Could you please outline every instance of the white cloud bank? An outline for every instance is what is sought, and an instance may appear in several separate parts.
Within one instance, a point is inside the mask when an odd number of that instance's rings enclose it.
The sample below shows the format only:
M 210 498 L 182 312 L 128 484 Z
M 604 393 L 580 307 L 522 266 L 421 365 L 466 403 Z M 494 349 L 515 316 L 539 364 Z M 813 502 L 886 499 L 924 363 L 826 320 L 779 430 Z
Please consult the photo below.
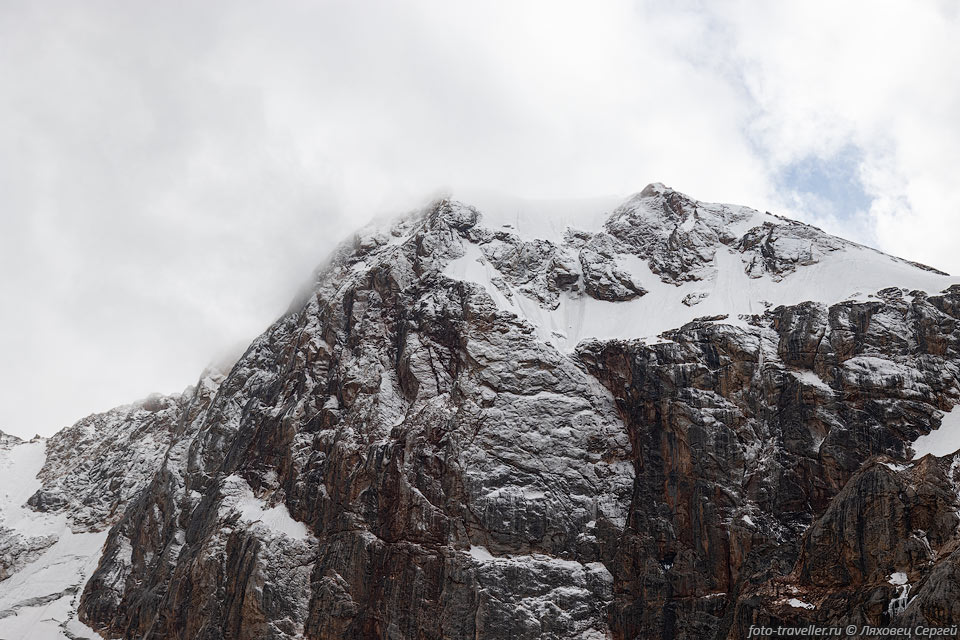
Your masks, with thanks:
M 61 2 L 0 4 L 0 354 L 0 429 L 19 434 L 50 433 L 89 412 L 190 383 L 208 361 L 252 337 L 283 310 L 296 287 L 339 239 L 374 213 L 406 210 L 441 190 L 479 188 L 533 197 L 566 198 L 630 193 L 660 180 L 702 199 L 742 203 L 807 219 L 896 254 L 960 273 L 955 216 L 960 210 L 960 117 L 958 19 L 952 3 L 906 2 L 396 2 L 376 2 Z M 817 187 L 833 173 L 841 173 L 866 200 L 837 200 L 835 189 Z M 802 185 L 783 179 L 799 167 L 822 166 L 815 179 Z

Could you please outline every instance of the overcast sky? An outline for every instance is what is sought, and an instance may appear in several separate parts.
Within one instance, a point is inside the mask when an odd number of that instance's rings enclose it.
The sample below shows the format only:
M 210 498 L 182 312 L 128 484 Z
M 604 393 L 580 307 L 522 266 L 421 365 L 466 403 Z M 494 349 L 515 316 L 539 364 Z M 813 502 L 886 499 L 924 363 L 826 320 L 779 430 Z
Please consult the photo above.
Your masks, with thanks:
M 245 344 L 283 311 L 297 288 L 335 243 L 374 214 L 403 212 L 442 192 L 479 188 L 528 197 L 565 198 L 631 194 L 658 180 L 703 200 L 740 203 L 804 219 L 836 233 L 954 273 L 960 272 L 960 70 L 960 25 L 955 1 L 606 2 L 262 2 L 0 2 L 0 430 L 21 435 L 50 434 L 89 413 L 191 384 L 207 363 Z

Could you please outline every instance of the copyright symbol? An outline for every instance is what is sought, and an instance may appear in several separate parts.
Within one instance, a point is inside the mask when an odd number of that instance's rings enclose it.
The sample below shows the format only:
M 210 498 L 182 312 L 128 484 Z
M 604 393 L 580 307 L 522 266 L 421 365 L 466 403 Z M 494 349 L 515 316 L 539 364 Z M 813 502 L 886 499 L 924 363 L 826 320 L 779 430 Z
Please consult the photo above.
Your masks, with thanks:
M 857 625 L 853 624 L 847 626 L 845 630 L 847 635 L 851 636 L 855 635 L 858 629 Z

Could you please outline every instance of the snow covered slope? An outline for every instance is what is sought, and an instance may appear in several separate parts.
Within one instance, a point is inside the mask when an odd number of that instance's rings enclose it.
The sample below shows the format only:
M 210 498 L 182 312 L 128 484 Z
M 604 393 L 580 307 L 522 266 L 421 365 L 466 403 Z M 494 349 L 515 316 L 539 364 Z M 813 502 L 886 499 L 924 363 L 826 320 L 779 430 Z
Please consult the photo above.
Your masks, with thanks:
M 46 442 L 37 438 L 28 442 L 0 439 L 0 551 L 3 561 L 0 567 L 0 595 L 0 638 L 7 640 L 27 639 L 56 640 L 78 637 L 99 638 L 97 634 L 75 619 L 77 600 L 87 578 L 96 566 L 101 548 L 106 538 L 106 529 L 96 533 L 72 533 L 65 514 L 54 515 L 37 512 L 27 506 L 27 500 L 42 486 L 38 476 L 46 457 Z
M 488 232 L 476 234 L 464 248 L 463 256 L 450 262 L 444 274 L 484 286 L 503 311 L 509 311 L 530 322 L 544 340 L 565 351 L 587 338 L 652 338 L 700 317 L 725 316 L 725 323 L 744 325 L 744 318 L 779 306 L 811 301 L 830 305 L 841 301 L 877 299 L 877 291 L 892 287 L 938 293 L 960 279 L 824 233 L 818 228 L 744 207 L 699 202 L 660 184 L 655 184 L 610 211 L 589 209 L 604 202 L 585 203 L 573 214 L 565 213 L 554 224 L 526 224 L 521 234 L 515 233 L 519 222 L 503 225 L 511 211 L 517 220 L 526 220 L 522 201 L 507 205 L 499 203 L 490 223 L 484 210 L 479 208 L 480 223 Z M 535 219 L 544 218 L 543 205 L 536 205 L 530 214 Z M 537 256 L 539 264 L 530 269 L 530 255 Z M 577 229 L 576 223 L 595 226 Z

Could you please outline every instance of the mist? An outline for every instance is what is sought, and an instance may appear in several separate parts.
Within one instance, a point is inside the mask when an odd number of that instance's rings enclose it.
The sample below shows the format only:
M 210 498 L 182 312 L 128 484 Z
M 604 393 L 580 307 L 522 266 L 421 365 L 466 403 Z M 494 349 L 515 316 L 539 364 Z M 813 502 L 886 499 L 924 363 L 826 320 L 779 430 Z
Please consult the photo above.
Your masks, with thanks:
M 264 3 L 218 1 L 201 3 L 94 2 L 0 3 L 0 297 L 0 430 L 22 436 L 49 435 L 87 414 L 192 384 L 205 366 L 239 350 L 278 317 L 334 246 L 376 216 L 395 215 L 422 205 L 439 193 L 495 192 L 525 198 L 558 200 L 629 195 L 658 180 L 702 200 L 740 203 L 806 220 L 841 235 L 956 274 L 960 191 L 953 174 L 960 162 L 960 86 L 955 81 L 957 12 L 934 1 L 882 7 L 869 3 L 681 3 L 617 1 L 595 5 L 561 2 Z

